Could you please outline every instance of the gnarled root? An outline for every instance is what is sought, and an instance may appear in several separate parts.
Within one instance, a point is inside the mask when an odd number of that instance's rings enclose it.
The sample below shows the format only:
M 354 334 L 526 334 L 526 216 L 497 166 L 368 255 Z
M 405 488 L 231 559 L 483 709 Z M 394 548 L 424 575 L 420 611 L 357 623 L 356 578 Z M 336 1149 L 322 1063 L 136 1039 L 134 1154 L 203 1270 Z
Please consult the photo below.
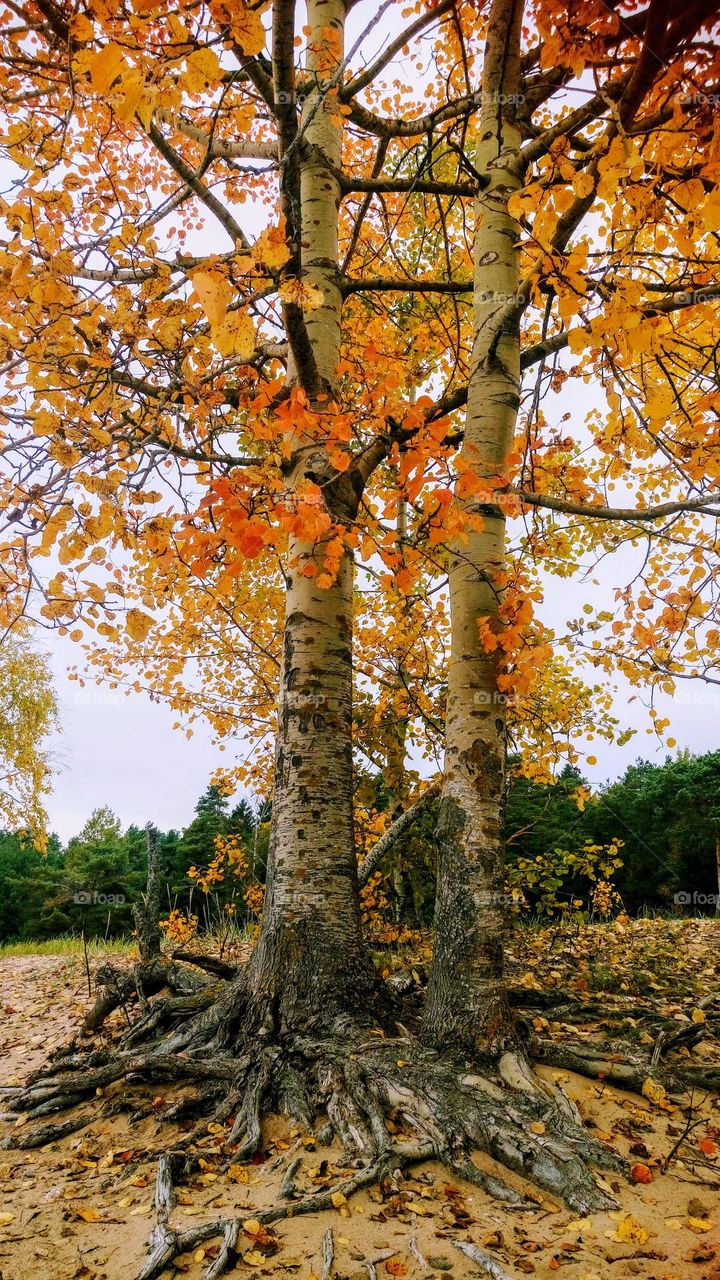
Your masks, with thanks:
M 502 1176 L 503 1168 L 525 1179 L 582 1214 L 609 1208 L 613 1203 L 590 1172 L 593 1165 L 624 1171 L 623 1163 L 611 1149 L 590 1137 L 568 1100 L 537 1080 L 517 1053 L 502 1060 L 493 1074 L 482 1075 L 405 1035 L 392 1039 L 373 1026 L 329 1013 L 324 1029 L 313 1024 L 312 1031 L 277 1025 L 272 1004 L 253 994 L 243 973 L 231 982 L 207 982 L 187 995 L 158 995 L 113 1050 L 68 1053 L 36 1074 L 9 1106 L 33 1119 L 71 1110 L 122 1079 L 131 1084 L 176 1083 L 193 1088 L 166 1110 L 168 1119 L 197 1118 L 199 1126 L 184 1133 L 161 1160 L 158 1174 L 157 1219 L 141 1280 L 159 1276 L 175 1258 L 209 1239 L 222 1239 L 220 1251 L 207 1275 L 214 1280 L 234 1261 L 239 1225 L 226 1219 L 183 1232 L 172 1227 L 173 1182 L 199 1138 L 207 1133 L 207 1116 L 225 1128 L 228 1161 L 248 1160 L 261 1146 L 264 1115 L 285 1113 L 307 1132 L 318 1122 L 317 1141 L 339 1140 L 346 1176 L 328 1191 L 309 1191 L 302 1186 L 302 1157 L 288 1160 L 275 1206 L 259 1217 L 263 1223 L 328 1207 L 335 1192 L 347 1195 L 417 1161 L 436 1157 L 456 1173 L 512 1207 L 528 1204 L 520 1188 Z M 15 1131 L 5 1145 L 34 1146 L 56 1139 L 93 1119 L 86 1106 L 82 1117 Z M 479 1168 L 471 1158 L 472 1151 L 484 1152 L 498 1167 L 492 1173 Z M 114 1106 L 112 1092 L 100 1106 Z

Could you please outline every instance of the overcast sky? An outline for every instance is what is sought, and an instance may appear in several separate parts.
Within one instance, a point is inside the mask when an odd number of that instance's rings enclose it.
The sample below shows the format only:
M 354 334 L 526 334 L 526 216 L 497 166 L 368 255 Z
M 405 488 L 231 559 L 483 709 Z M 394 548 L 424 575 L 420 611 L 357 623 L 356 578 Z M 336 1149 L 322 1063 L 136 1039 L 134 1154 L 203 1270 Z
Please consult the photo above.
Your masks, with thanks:
M 224 753 L 213 744 L 210 733 L 197 726 L 191 739 L 174 728 L 176 714 L 142 694 L 120 692 L 92 685 L 81 689 L 77 683 L 68 679 L 67 668 L 79 662 L 83 653 L 71 640 L 48 633 L 43 640 L 51 657 L 61 708 L 62 734 L 53 740 L 53 758 L 58 771 L 49 804 L 50 826 L 64 841 L 79 831 L 94 807 L 109 805 L 124 824 L 153 822 L 163 829 L 185 826 L 191 819 L 197 798 L 205 788 L 215 767 L 231 765 L 233 756 L 243 751 L 242 743 L 228 741 Z M 673 700 L 655 701 L 660 713 L 670 715 L 679 750 L 686 747 L 697 753 L 720 748 L 720 690 L 695 682 L 684 682 Z M 622 749 L 595 739 L 591 748 L 599 763 L 585 771 L 595 785 L 616 777 L 638 756 L 661 762 L 667 752 L 645 730 L 649 722 L 635 689 L 619 692 L 616 713 L 623 724 L 639 725 L 639 733 Z M 573 585 L 564 580 L 551 585 L 545 616 L 560 618 L 565 612 L 577 612 L 579 598 Z

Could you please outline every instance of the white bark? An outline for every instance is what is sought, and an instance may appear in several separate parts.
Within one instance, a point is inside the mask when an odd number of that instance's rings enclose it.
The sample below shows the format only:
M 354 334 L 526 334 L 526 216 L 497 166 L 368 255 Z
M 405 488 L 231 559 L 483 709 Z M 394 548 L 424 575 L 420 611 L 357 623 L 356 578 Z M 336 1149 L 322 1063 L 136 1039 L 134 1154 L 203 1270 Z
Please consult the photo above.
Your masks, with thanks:
M 500 631 L 501 582 L 506 560 L 504 515 L 492 496 L 490 481 L 504 472 L 513 441 L 520 387 L 519 327 L 515 320 L 498 332 L 498 318 L 518 292 L 518 226 L 508 211 L 508 200 L 522 184 L 519 131 L 515 123 L 520 74 L 521 0 L 495 0 L 491 11 L 483 77 L 483 96 L 475 167 L 488 181 L 476 201 L 474 258 L 475 332 L 462 459 L 480 479 L 489 481 L 488 494 L 463 503 L 468 522 L 481 516 L 481 527 L 471 527 L 452 545 L 449 570 L 452 632 L 446 723 L 446 762 L 438 832 L 439 866 L 435 927 L 435 954 L 428 995 L 426 1030 L 429 1037 L 492 1052 L 512 1035 L 503 982 L 504 868 L 502 820 L 506 747 L 505 701 L 498 691 L 498 650 L 487 651 L 478 626 L 482 618 L 494 633 Z

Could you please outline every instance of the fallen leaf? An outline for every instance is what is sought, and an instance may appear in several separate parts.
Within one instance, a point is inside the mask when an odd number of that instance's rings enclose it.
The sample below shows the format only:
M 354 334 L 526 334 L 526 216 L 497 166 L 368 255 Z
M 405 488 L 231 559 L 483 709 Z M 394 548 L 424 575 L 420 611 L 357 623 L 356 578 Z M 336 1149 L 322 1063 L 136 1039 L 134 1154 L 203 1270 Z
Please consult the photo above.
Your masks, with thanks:
M 625 1215 L 618 1224 L 615 1235 L 616 1239 L 624 1243 L 630 1243 L 645 1244 L 649 1238 L 649 1233 L 639 1222 L 630 1215 Z
M 77 1217 L 88 1223 L 100 1221 L 102 1216 L 97 1209 L 90 1207 L 86 1208 L 82 1208 L 75 1211 Z
M 665 1104 L 667 1096 L 663 1085 L 648 1076 L 643 1083 L 641 1092 L 643 1096 L 656 1105 Z

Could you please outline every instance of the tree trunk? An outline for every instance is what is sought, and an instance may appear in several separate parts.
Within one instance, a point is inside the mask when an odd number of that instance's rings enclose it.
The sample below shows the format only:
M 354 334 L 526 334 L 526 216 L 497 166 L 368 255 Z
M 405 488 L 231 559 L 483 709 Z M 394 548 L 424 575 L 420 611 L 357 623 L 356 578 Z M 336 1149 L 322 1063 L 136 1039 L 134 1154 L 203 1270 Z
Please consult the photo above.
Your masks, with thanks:
M 474 258 L 475 332 L 462 461 L 484 485 L 480 492 L 460 501 L 466 517 L 466 531 L 451 547 L 449 574 L 452 631 L 446 721 L 446 762 L 437 836 L 439 860 L 435 918 L 435 948 L 425 1019 L 425 1035 L 432 1041 L 476 1053 L 493 1055 L 514 1038 L 503 977 L 504 895 L 503 801 L 506 763 L 506 708 L 498 687 L 499 644 L 482 639 L 479 625 L 500 639 L 503 574 L 506 566 L 505 519 L 492 482 L 506 470 L 515 428 L 520 386 L 519 327 L 516 315 L 497 324 L 518 294 L 518 226 L 507 209 L 508 199 L 522 184 L 518 130 L 514 122 L 518 102 L 521 0 L 493 0 L 486 50 L 476 167 L 487 181 L 476 201 Z
M 353 826 L 351 730 L 352 706 L 352 563 L 346 555 L 335 585 L 324 589 L 302 573 L 302 548 L 298 548 L 298 565 L 291 571 L 288 589 L 284 661 L 280 702 L 273 813 L 266 896 L 261 935 L 250 964 L 262 990 L 283 1002 L 283 1022 L 332 1011 L 367 998 L 369 964 L 365 959 L 360 934 L 357 871 Z
M 717 916 L 720 916 L 720 834 L 716 838 L 715 848 L 716 860 L 716 867 L 717 893 L 715 907 Z
M 324 544 L 295 540 L 288 546 L 285 636 L 276 749 L 275 785 L 265 904 L 260 937 L 250 964 L 252 989 L 273 1002 L 275 1023 L 282 1027 L 302 1025 L 366 1006 L 373 972 L 362 943 L 353 819 L 352 770 L 352 667 L 353 561 L 346 551 L 332 586 L 318 587 L 325 551 Z M 324 304 L 303 318 L 323 385 L 333 389 L 340 348 L 341 296 L 338 287 L 338 207 L 340 194 L 336 174 L 340 164 L 341 120 L 333 92 L 311 87 L 302 110 L 303 154 L 300 176 L 302 277 L 323 290 Z M 307 74 L 326 87 L 343 62 L 344 7 L 340 0 L 310 0 L 307 11 L 308 35 Z M 358 497 L 334 474 L 322 443 L 297 436 L 289 474 L 289 486 L 300 486 L 307 476 L 322 483 L 330 515 L 339 522 L 356 515 Z M 303 572 L 311 563 L 317 571 L 313 578 Z M 315 407 L 327 411 L 327 399 Z
M 160 918 L 161 912 L 161 878 L 159 860 L 158 833 L 149 823 L 146 829 L 147 853 L 147 875 L 146 890 L 143 901 L 135 906 L 133 913 L 137 932 L 141 964 L 149 965 L 160 958 L 161 946 Z

